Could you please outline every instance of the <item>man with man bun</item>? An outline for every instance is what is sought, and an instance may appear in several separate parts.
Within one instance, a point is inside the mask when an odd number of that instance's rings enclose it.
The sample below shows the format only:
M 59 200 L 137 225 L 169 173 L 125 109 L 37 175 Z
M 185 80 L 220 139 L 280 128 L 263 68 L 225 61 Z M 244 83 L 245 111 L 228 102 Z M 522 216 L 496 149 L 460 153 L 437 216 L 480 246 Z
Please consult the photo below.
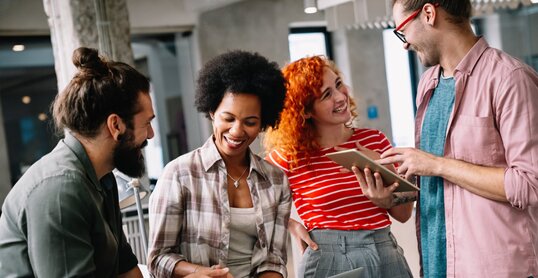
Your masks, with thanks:
M 103 60 L 94 49 L 81 47 L 74 51 L 73 62 L 78 70 L 63 92 L 57 95 L 52 108 L 52 114 L 58 131 L 63 132 L 64 137 L 53 150 L 31 166 L 15 185 L 4 202 L 0 222 L 0 277 L 142 277 L 134 255 L 123 232 L 116 183 L 112 170 L 116 168 L 129 176 L 141 177 L 145 170 L 142 149 L 154 135 L 150 121 L 155 117 L 150 96 L 148 79 L 127 64 Z

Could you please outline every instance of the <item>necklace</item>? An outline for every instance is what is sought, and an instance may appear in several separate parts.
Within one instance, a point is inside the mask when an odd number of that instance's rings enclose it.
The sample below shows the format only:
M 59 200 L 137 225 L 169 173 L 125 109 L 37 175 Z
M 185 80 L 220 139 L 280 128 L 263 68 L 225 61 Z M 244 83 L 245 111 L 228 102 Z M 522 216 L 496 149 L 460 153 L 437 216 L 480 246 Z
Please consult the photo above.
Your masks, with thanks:
M 228 177 L 230 177 L 233 181 L 233 186 L 234 184 L 235 188 L 238 188 L 240 179 L 241 179 L 246 172 L 249 167 L 246 167 L 242 174 L 236 179 L 235 179 L 228 173 L 227 172 Z

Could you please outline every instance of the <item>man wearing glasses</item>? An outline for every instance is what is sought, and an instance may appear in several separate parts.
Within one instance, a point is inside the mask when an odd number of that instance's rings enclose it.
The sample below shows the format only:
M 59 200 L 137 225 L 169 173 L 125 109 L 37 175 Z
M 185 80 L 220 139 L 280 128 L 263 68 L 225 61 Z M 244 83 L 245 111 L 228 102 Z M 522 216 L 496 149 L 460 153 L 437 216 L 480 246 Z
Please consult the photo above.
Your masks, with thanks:
M 397 26 L 394 32 L 403 43 L 404 48 L 416 52 L 422 64 L 431 68 L 424 73 L 418 86 L 416 128 L 416 148 L 394 148 L 385 152 L 379 163 L 400 163 L 398 171 L 407 177 L 419 175 L 421 190 L 417 217 L 422 267 L 424 277 L 538 277 L 538 74 L 531 68 L 498 49 L 490 48 L 485 39 L 474 35 L 470 25 L 471 5 L 469 0 L 439 0 L 435 1 L 415 0 L 394 0 L 393 16 Z

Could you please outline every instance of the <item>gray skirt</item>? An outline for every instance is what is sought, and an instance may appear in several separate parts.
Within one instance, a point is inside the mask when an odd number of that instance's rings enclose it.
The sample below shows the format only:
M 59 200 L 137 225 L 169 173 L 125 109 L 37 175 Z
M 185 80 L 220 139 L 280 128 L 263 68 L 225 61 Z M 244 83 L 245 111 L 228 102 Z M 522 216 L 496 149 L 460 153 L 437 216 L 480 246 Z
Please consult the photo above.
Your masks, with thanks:
M 305 250 L 298 273 L 298 277 L 303 277 L 308 278 L 312 277 L 319 278 L 324 278 L 361 267 L 365 269 L 361 278 L 412 277 L 410 269 L 405 258 L 401 247 L 397 243 L 389 228 L 385 228 L 378 230 L 361 230 L 351 231 L 329 230 L 314 230 L 310 232 L 311 239 L 318 244 L 318 250 L 314 251 L 309 247 Z

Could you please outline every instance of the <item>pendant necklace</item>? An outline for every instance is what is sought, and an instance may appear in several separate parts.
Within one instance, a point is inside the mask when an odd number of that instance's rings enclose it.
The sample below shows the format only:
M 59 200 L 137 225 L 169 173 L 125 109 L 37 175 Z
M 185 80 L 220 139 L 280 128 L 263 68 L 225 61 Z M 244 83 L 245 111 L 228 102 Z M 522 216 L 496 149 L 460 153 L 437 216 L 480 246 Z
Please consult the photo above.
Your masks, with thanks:
M 240 179 L 241 179 L 246 172 L 249 167 L 246 167 L 242 174 L 238 177 L 240 178 L 235 179 L 227 172 L 228 177 L 230 177 L 233 181 L 233 186 L 234 184 L 235 188 L 238 188 Z

